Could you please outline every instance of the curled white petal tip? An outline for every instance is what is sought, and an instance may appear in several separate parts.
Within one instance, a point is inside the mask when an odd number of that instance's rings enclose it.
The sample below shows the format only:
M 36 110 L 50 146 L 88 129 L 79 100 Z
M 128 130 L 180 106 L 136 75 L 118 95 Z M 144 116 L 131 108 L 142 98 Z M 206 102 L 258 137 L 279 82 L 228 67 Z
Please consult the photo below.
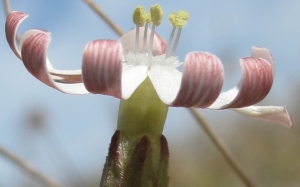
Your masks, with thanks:
M 19 50 L 17 46 L 16 48 L 16 43 L 15 39 L 16 39 L 17 30 L 19 26 L 28 16 L 28 15 L 22 12 L 16 11 L 12 11 L 7 17 L 5 26 L 6 38 L 8 42 L 9 45 L 17 57 L 21 59 L 21 55 Z
M 271 66 L 273 70 L 273 75 L 275 72 L 275 64 L 272 56 L 270 52 L 267 48 L 263 48 L 255 46 L 252 46 L 252 53 L 251 57 L 260 58 L 267 60 Z
M 257 119 L 265 121 L 277 123 L 282 125 L 290 129 L 292 125 L 292 120 L 285 106 L 248 106 L 250 107 L 238 108 L 234 108 L 230 109 L 233 110 L 241 114 Z

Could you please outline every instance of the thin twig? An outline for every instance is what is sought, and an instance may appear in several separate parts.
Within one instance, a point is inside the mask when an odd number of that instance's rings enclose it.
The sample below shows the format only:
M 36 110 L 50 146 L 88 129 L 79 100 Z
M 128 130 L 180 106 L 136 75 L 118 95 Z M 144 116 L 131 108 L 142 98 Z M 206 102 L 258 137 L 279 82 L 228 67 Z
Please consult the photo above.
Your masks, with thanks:
M 105 21 L 114 32 L 120 36 L 122 36 L 124 33 L 121 28 L 112 21 L 98 6 L 91 0 L 84 0 L 90 7 L 92 9 Z
M 190 110 L 193 115 L 197 121 L 202 127 L 203 129 L 213 142 L 223 156 L 234 171 L 244 183 L 247 187 L 253 187 L 255 186 L 253 182 L 249 179 L 241 167 L 233 156 L 223 143 L 213 131 L 211 127 L 210 127 L 208 123 L 202 116 L 195 108 L 190 108 Z
M 9 0 L 3 0 L 5 12 L 6 17 L 10 12 L 10 7 Z
M 45 185 L 45 186 L 52 187 L 57 187 L 61 186 L 57 184 L 52 180 L 48 178 L 35 169 L 34 167 L 25 162 L 21 159 L 0 145 L 0 155 L 1 155 L 10 161 L 25 172 L 27 173 L 33 178 L 39 181 Z
M 233 156 L 222 142 L 212 130 L 209 125 L 196 109 L 190 107 L 190 111 L 196 119 L 198 123 L 199 123 L 221 153 L 226 160 L 237 175 L 244 183 L 247 187 L 255 187 L 254 183 L 250 180 L 234 158 Z M 107 17 L 103 11 L 101 11 L 98 6 L 91 1 L 93 0 L 85 0 L 86 3 L 105 20 L 105 22 L 109 25 L 114 25 L 117 27 L 111 27 L 114 32 L 120 36 L 122 36 L 124 33 L 120 28 Z M 104 18 L 102 17 L 104 17 L 109 20 L 109 24 Z M 97 11 L 100 10 L 100 12 Z

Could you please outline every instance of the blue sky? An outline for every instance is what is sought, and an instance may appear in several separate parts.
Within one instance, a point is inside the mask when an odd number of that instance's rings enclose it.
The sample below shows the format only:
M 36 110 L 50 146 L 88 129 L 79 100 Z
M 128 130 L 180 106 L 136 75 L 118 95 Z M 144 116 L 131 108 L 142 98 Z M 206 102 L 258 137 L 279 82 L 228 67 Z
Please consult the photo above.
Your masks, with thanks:
M 269 105 L 285 105 L 289 108 L 293 108 L 294 104 L 291 98 L 296 95 L 292 92 L 297 85 L 299 79 L 300 61 L 300 2 L 290 0 L 284 1 L 235 0 L 221 1 L 216 0 L 206 1 L 163 1 L 112 0 L 108 1 L 96 1 L 108 15 L 114 21 L 126 32 L 135 26 L 131 20 L 132 11 L 138 5 L 149 7 L 156 3 L 161 3 L 166 15 L 181 9 L 189 10 L 191 16 L 189 22 L 183 30 L 176 53 L 180 60 L 184 60 L 185 54 L 191 51 L 208 51 L 218 56 L 224 63 L 226 77 L 225 81 L 224 90 L 230 88 L 239 81 L 240 71 L 238 59 L 250 55 L 252 45 L 269 48 L 272 53 L 276 64 L 276 76 L 273 88 L 267 98 L 271 103 L 263 102 Z M 1 94 L 0 99 L 0 144 L 6 147 L 30 162 L 54 178 L 59 178 L 52 167 L 46 168 L 50 162 L 46 157 L 51 148 L 47 148 L 44 137 L 50 136 L 48 131 L 27 134 L 24 121 L 26 112 L 30 112 L 33 107 L 38 107 L 48 112 L 47 116 L 49 128 L 56 133 L 59 139 L 83 172 L 97 172 L 100 176 L 110 138 L 116 127 L 118 104 L 118 99 L 106 96 L 96 95 L 74 96 L 63 94 L 41 83 L 28 73 L 20 60 L 15 57 L 7 44 L 4 31 L 5 17 L 3 13 L 0 17 L 0 48 L 1 52 L 0 65 Z M 11 10 L 18 10 L 29 14 L 29 18 L 20 26 L 19 33 L 31 28 L 38 28 L 50 31 L 52 35 L 52 40 L 48 52 L 49 59 L 57 69 L 76 69 L 81 67 L 81 63 L 83 48 L 89 41 L 102 38 L 113 39 L 118 38 L 87 5 L 80 1 L 39 0 L 23 1 L 11 0 Z M 164 133 L 171 142 L 183 142 L 187 135 L 194 129 L 199 131 L 188 111 L 181 108 L 171 108 L 169 114 Z M 222 131 L 230 125 L 230 118 L 237 116 L 233 111 L 204 111 L 203 113 L 213 125 Z M 6 173 L 6 175 L 0 175 L 0 181 L 5 184 L 9 183 L 10 176 L 16 171 L 13 166 L 0 158 L 0 173 Z M 157 28 L 157 32 L 167 40 L 172 28 L 165 18 L 161 26 Z M 214 117 L 215 113 L 228 120 L 220 127 Z M 33 153 L 27 153 L 27 147 Z M 4 10 L 1 3 L 0 10 Z M 35 142 L 35 144 L 28 144 L 28 142 Z

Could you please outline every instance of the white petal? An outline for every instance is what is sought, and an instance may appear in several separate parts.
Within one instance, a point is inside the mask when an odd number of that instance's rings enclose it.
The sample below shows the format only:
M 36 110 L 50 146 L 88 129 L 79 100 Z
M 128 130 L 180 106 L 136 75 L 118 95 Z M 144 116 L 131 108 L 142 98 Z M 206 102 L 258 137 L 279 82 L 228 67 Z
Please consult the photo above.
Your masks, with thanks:
M 248 106 L 250 107 L 239 108 L 235 108 L 231 109 L 241 114 L 257 119 L 265 121 L 274 122 L 282 125 L 288 128 L 289 128 L 292 126 L 292 122 L 291 118 L 288 113 L 285 107 L 281 106 Z
M 123 62 L 122 79 L 122 99 L 128 99 L 142 82 L 146 79 L 147 75 L 148 67 L 144 65 L 128 65 L 124 63 Z
M 159 97 L 164 103 L 169 105 L 170 104 L 174 101 L 178 93 L 180 86 L 182 77 L 182 73 L 176 69 L 172 67 L 157 65 L 153 65 L 155 66 L 151 66 L 149 73 L 149 77 Z

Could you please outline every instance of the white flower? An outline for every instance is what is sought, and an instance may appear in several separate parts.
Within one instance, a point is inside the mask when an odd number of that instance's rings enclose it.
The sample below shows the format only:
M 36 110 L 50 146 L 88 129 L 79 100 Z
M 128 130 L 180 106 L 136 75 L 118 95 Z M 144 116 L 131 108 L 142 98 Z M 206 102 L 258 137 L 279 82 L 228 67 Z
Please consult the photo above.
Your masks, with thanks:
M 38 79 L 48 85 L 64 93 L 79 94 L 95 93 L 109 95 L 122 99 L 128 99 L 142 82 L 148 77 L 151 81 L 160 99 L 167 105 L 174 106 L 216 109 L 232 109 L 237 112 L 257 119 L 275 122 L 288 127 L 292 125 L 291 119 L 285 107 L 275 106 L 252 106 L 265 98 L 272 86 L 274 76 L 275 66 L 269 50 L 263 48 L 253 47 L 251 57 L 247 57 L 240 60 L 243 75 L 239 84 L 235 87 L 226 92 L 220 93 L 223 84 L 224 74 L 222 63 L 217 57 L 209 53 L 203 52 L 192 52 L 187 55 L 183 63 L 184 67 L 184 72 L 182 73 L 176 69 L 181 63 L 171 53 L 165 52 L 166 46 L 164 40 L 155 33 L 153 40 L 153 47 L 150 53 L 146 52 L 142 47 L 136 48 L 136 31 L 132 30 L 121 37 L 119 41 L 107 40 L 96 40 L 88 43 L 84 51 L 82 70 L 74 70 L 70 71 L 60 70 L 53 68 L 48 59 L 46 54 L 47 48 L 51 40 L 50 33 L 45 31 L 34 29 L 29 30 L 23 34 L 20 41 L 19 48 L 16 47 L 15 41 L 16 31 L 19 25 L 28 15 L 21 12 L 11 12 L 7 18 L 6 25 L 6 37 L 9 44 L 16 56 L 20 58 L 29 72 Z M 140 35 L 139 46 L 143 46 L 144 35 Z M 151 29 L 146 36 L 148 43 L 149 41 Z M 142 26 L 139 31 L 144 31 Z

